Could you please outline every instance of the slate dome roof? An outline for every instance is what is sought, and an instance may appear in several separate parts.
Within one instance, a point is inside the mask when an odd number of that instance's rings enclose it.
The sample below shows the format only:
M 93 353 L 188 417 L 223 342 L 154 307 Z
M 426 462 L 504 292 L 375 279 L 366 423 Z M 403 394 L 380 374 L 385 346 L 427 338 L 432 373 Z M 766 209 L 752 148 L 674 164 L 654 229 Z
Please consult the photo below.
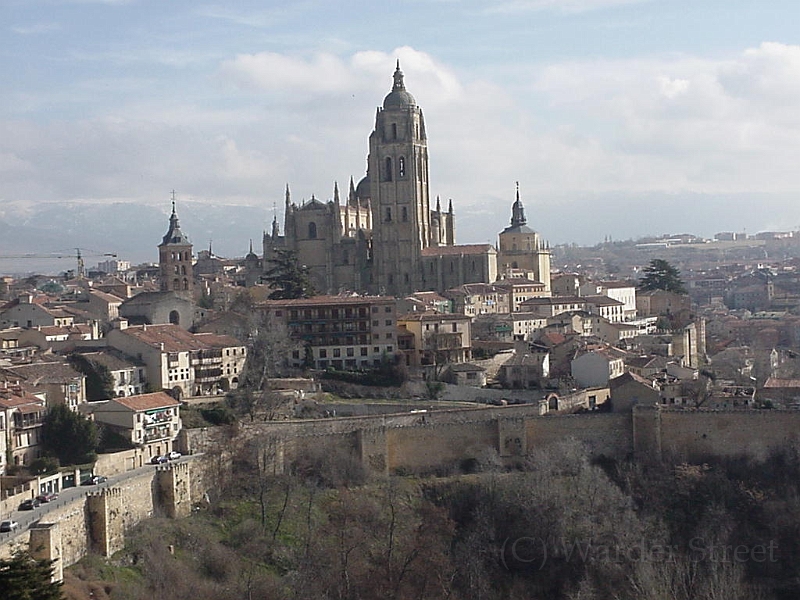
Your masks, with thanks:
M 417 105 L 414 97 L 405 89 L 403 72 L 400 70 L 399 59 L 393 76 L 394 80 L 393 89 L 385 98 L 383 104 L 383 109 L 394 108 L 402 108 Z

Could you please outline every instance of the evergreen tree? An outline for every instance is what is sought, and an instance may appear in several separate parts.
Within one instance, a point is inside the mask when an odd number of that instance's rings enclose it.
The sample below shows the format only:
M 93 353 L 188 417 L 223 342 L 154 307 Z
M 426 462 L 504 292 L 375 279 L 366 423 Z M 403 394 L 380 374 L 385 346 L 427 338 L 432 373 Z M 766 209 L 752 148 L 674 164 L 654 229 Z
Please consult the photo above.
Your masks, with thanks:
M 46 454 L 57 457 L 62 465 L 86 464 L 95 460 L 99 439 L 98 431 L 95 423 L 84 416 L 74 412 L 64 404 L 57 404 L 49 409 L 43 423 L 41 445 Z
M 269 260 L 274 266 L 265 273 L 263 279 L 274 291 L 269 295 L 269 299 L 293 299 L 311 297 L 315 292 L 309 280 L 309 270 L 307 266 L 299 264 L 296 252 L 287 249 L 277 250 L 277 256 Z
M 53 571 L 53 561 L 47 560 L 37 560 L 25 553 L 16 553 L 11 559 L 0 559 L 0 589 L 3 600 L 59 600 L 63 598 L 61 583 L 51 582 Z
M 687 294 L 685 286 L 680 276 L 680 272 L 677 268 L 667 261 L 662 259 L 654 259 L 642 270 L 645 274 L 639 284 L 639 289 L 645 291 L 662 290 L 679 294 Z
M 88 401 L 108 400 L 114 396 L 114 379 L 110 371 L 106 366 L 91 360 L 78 353 L 72 353 L 66 359 L 74 369 L 83 374 L 86 378 L 86 393 Z

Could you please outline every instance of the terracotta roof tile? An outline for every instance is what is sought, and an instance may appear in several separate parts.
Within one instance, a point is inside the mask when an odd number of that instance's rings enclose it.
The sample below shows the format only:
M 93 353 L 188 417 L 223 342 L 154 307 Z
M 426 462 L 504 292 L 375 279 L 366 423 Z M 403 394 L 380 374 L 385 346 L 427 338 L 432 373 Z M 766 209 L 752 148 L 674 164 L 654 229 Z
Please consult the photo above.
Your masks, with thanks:
M 156 392 L 152 393 L 125 397 L 114 398 L 112 401 L 132 410 L 139 411 L 178 406 L 181 404 L 165 392 Z

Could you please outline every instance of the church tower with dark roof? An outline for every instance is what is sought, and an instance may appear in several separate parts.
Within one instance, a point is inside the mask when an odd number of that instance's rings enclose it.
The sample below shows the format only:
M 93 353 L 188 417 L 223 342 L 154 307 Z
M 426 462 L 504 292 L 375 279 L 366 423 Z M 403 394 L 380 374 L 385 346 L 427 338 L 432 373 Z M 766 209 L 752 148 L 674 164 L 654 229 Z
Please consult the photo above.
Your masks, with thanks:
M 551 255 L 549 247 L 541 238 L 538 232 L 528 227 L 524 207 L 520 198 L 519 183 L 516 187 L 516 199 L 512 206 L 512 214 L 510 226 L 505 228 L 499 235 L 498 253 L 499 271 L 501 277 L 507 277 L 519 274 L 527 275 L 532 274 L 535 279 L 545 285 L 545 289 L 550 293 L 550 259 Z
M 175 292 L 188 299 L 192 299 L 194 282 L 192 256 L 192 244 L 187 236 L 181 231 L 175 205 L 174 193 L 173 191 L 172 208 L 172 213 L 170 217 L 168 230 L 158 247 L 159 251 L 160 281 L 160 290 Z

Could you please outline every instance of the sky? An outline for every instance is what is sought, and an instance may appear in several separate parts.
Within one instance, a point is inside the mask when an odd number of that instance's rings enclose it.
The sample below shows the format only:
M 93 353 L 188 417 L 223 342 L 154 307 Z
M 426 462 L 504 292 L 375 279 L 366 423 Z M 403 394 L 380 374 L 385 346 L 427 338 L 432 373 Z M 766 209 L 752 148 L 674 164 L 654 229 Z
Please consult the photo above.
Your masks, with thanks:
M 8 222 L 51 205 L 80 206 L 125 203 L 168 214 L 172 189 L 180 207 L 201 211 L 203 206 L 262 209 L 241 232 L 209 232 L 209 237 L 257 239 L 276 213 L 281 220 L 284 189 L 289 184 L 293 200 L 332 198 L 334 181 L 342 188 L 363 177 L 375 111 L 391 88 L 395 60 L 400 60 L 407 88 L 424 112 L 428 135 L 431 193 L 454 203 L 458 243 L 489 243 L 508 224 L 517 181 L 530 225 L 552 244 L 585 244 L 680 232 L 711 236 L 717 232 L 800 229 L 800 109 L 800 4 L 795 0 L 369 0 L 223 1 L 185 0 L 0 0 L 0 218 Z

